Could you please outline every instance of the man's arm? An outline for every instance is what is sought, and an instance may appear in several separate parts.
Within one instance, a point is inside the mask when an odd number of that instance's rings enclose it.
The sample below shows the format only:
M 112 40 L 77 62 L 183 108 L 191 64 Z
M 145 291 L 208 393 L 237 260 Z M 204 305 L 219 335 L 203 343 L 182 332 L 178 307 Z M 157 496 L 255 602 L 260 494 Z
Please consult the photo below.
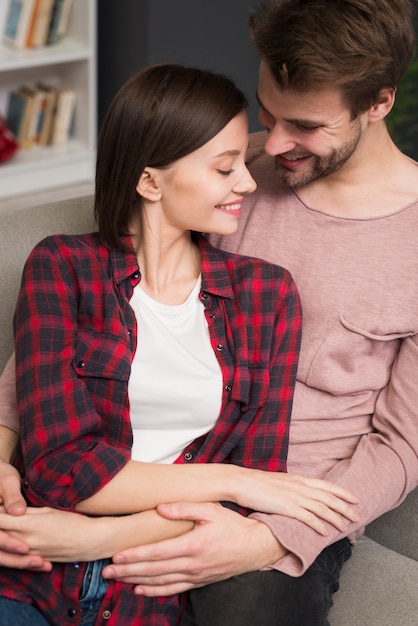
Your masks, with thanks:
M 399 505 L 418 484 L 418 432 L 417 423 L 418 389 L 416 378 L 418 362 L 418 336 L 414 335 L 403 340 L 399 353 L 392 367 L 390 380 L 378 397 L 372 421 L 374 432 L 361 437 L 351 458 L 339 461 L 324 478 L 347 488 L 359 498 L 359 520 L 348 525 L 344 533 L 328 526 L 328 536 L 324 538 L 311 531 L 306 525 L 282 516 L 267 516 L 263 514 L 254 514 L 255 518 L 267 524 L 277 538 L 289 551 L 289 555 L 273 567 L 293 576 L 301 575 L 326 546 L 345 536 L 354 538 L 363 532 L 364 526 L 389 510 Z
M 19 434 L 19 425 L 17 409 L 17 404 L 15 382 L 15 353 L 13 352 L 6 364 L 4 369 L 0 377 L 0 425 L 5 427 Z M 10 461 L 14 453 L 15 446 L 17 441 L 17 436 L 13 448 L 11 446 L 14 440 L 8 439 L 3 441 L 3 436 L 0 440 L 0 454 L 2 459 Z
M 26 504 L 24 499 L 21 494 L 19 473 L 9 464 L 13 458 L 18 441 L 19 433 L 15 384 L 15 356 L 13 352 L 0 377 L 0 503 L 5 509 L 8 514 L 20 515 L 24 513 L 26 509 Z

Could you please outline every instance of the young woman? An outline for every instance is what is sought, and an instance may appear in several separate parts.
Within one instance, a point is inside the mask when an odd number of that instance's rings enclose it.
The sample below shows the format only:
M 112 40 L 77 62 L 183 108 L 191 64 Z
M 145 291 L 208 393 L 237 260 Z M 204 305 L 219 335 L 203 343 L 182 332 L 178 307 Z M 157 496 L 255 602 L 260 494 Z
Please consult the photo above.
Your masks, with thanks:
M 213 248 L 201 233 L 229 234 L 236 230 L 242 197 L 256 188 L 244 162 L 248 140 L 245 97 L 227 78 L 210 72 L 173 65 L 160 65 L 147 68 L 131 78 L 115 97 L 102 128 L 98 146 L 95 209 L 99 232 L 86 235 L 49 237 L 35 247 L 26 264 L 15 316 L 17 389 L 21 444 L 17 460 L 29 504 L 36 508 L 19 520 L 42 520 L 38 551 L 55 562 L 48 573 L 0 569 L 0 611 L 3 616 L 12 605 L 11 624 L 28 623 L 27 610 L 36 612 L 30 623 L 69 624 L 176 624 L 181 608 L 181 597 L 139 599 L 128 584 L 102 579 L 101 572 L 109 557 L 120 548 L 182 533 L 192 528 L 191 522 L 171 522 L 157 515 L 157 504 L 179 500 L 223 502 L 246 515 L 253 510 L 287 513 L 323 531 L 322 519 L 340 526 L 342 515 L 352 517 L 350 493 L 325 483 L 286 476 L 287 439 L 300 340 L 301 314 L 297 290 L 287 270 L 256 259 L 229 254 Z M 287 497 L 289 480 L 302 498 Z

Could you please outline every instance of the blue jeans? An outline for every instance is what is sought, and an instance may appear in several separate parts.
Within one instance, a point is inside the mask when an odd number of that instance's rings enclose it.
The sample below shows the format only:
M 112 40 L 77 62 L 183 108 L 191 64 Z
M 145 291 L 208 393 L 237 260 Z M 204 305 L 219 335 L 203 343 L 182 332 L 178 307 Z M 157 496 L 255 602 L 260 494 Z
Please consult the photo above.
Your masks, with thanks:
M 340 572 L 343 564 L 351 555 L 351 545 L 346 538 L 326 548 L 302 577 L 292 577 L 275 570 L 250 572 L 230 579 L 191 591 L 179 626 L 247 626 L 258 624 L 265 626 L 329 626 L 327 615 L 333 603 L 332 594 L 338 590 Z
M 103 559 L 88 563 L 83 582 L 80 598 L 80 604 L 82 612 L 81 618 L 79 622 L 80 626 L 94 626 L 99 608 L 108 586 L 108 582 L 100 575 L 105 566 L 111 562 L 111 559 Z
M 49 626 L 49 624 L 35 608 L 29 605 L 2 597 L 0 597 L 0 626 Z
M 110 562 L 109 558 L 88 563 L 83 582 L 82 588 L 80 594 L 80 605 L 82 612 L 79 626 L 94 626 L 99 608 L 107 589 L 108 583 L 101 575 L 102 569 Z M 0 596 L 0 626 L 50 626 L 43 616 L 35 607 L 6 598 Z

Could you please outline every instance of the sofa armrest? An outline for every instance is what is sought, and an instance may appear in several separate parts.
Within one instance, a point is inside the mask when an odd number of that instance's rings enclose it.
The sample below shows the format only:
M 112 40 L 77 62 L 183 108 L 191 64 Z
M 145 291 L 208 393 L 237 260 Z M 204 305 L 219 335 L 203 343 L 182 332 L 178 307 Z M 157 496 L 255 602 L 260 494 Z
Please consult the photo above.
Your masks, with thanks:
M 386 513 L 367 526 L 366 531 L 366 535 L 373 540 L 388 548 L 418 561 L 418 488 L 415 488 L 407 497 L 403 503 L 395 509 Z

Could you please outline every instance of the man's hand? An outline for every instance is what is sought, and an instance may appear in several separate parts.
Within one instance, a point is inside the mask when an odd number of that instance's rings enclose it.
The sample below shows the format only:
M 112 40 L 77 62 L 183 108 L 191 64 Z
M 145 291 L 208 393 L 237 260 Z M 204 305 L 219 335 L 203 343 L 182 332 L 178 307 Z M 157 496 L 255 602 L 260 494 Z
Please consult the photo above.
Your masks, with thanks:
M 126 550 L 115 555 L 112 564 L 104 569 L 103 574 L 105 578 L 114 578 L 121 581 L 136 584 L 135 593 L 152 597 L 170 595 L 215 582 L 250 571 L 258 570 L 268 566 L 284 556 L 286 552 L 265 524 L 245 517 L 218 504 L 181 502 L 171 504 L 159 505 L 158 511 L 161 516 L 172 519 L 195 520 L 195 525 L 192 530 L 179 537 Z
M 1 459 L 0 460 L 0 504 L 4 506 L 4 511 L 12 515 L 23 515 L 26 510 L 26 503 L 21 492 L 21 481 L 18 471 L 10 464 Z

